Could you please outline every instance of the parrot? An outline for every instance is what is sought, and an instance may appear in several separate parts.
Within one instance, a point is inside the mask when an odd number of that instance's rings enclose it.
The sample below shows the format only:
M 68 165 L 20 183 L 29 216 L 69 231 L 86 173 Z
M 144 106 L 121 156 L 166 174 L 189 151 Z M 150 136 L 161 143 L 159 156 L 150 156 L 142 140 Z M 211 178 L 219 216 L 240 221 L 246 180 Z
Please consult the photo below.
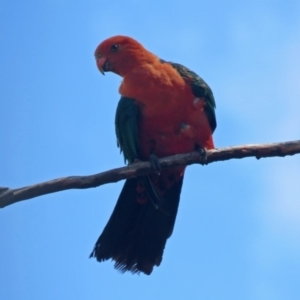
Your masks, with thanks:
M 110 259 L 114 261 L 114 267 L 123 273 L 128 271 L 134 274 L 143 273 L 150 276 L 154 267 L 161 264 L 167 239 L 172 235 L 178 208 L 185 170 L 185 166 L 174 167 L 169 169 L 160 169 L 159 158 L 173 155 L 199 151 L 205 156 L 207 150 L 214 148 L 213 133 L 217 126 L 215 110 L 216 106 L 212 90 L 204 80 L 188 68 L 180 64 L 163 60 L 145 48 L 141 43 L 130 37 L 121 35 L 117 35 L 106 39 L 95 50 L 95 57 L 97 68 L 104 76 L 106 72 L 112 72 L 123 77 L 119 88 L 120 98 L 117 107 L 115 118 L 115 128 L 118 146 L 123 154 L 125 161 L 129 164 L 133 164 L 139 161 L 149 161 L 155 172 L 152 174 L 126 180 L 111 216 L 96 243 L 90 256 L 96 258 L 100 262 Z

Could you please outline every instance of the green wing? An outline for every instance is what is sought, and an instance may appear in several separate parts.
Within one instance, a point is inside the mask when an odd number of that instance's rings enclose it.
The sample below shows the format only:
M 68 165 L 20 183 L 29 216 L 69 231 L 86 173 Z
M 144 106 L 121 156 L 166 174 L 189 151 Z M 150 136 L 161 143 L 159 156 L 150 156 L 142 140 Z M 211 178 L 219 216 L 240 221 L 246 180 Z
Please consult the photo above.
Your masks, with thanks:
M 160 61 L 163 63 L 167 63 L 174 67 L 182 77 L 191 83 L 191 88 L 193 93 L 196 97 L 200 97 L 204 99 L 206 101 L 205 110 L 212 132 L 215 130 L 217 125 L 216 120 L 215 110 L 216 106 L 213 94 L 211 89 L 210 88 L 202 78 L 195 73 L 189 69 L 180 64 L 175 63 L 171 62 L 166 62 L 162 60 Z
M 125 162 L 128 161 L 129 164 L 134 162 L 135 159 L 139 158 L 139 141 L 138 128 L 140 116 L 140 111 L 134 99 L 129 98 L 125 97 L 121 97 L 117 107 L 115 121 L 115 126 L 118 145 L 120 149 L 124 156 Z
M 139 138 L 138 129 L 140 118 L 140 111 L 134 99 L 129 98 L 125 97 L 121 97 L 117 107 L 116 115 L 115 120 L 116 133 L 117 137 L 118 145 L 123 153 L 125 161 L 126 162 L 127 160 L 129 164 L 133 163 L 135 159 L 140 159 Z M 150 176 L 141 176 L 140 179 L 146 190 L 147 194 L 151 200 L 153 204 L 157 207 L 162 203 L 162 199 L 149 177 Z

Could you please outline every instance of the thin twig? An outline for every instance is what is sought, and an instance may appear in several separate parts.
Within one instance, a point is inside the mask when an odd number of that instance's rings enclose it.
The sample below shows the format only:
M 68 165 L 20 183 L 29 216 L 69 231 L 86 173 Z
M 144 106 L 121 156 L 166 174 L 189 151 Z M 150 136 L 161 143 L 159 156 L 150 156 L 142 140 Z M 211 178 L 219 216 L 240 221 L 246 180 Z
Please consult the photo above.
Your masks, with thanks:
M 101 185 L 139 176 L 155 172 L 152 168 L 149 162 L 138 162 L 128 166 L 114 169 L 93 175 L 85 176 L 73 176 L 56 179 L 21 188 L 13 189 L 4 187 L 0 187 L 0 208 L 3 208 L 14 203 L 47 194 L 70 189 L 81 189 L 97 187 Z M 207 157 L 205 161 L 202 154 L 198 152 L 194 152 L 186 154 L 181 154 L 163 158 L 158 161 L 160 161 L 161 169 L 165 169 L 178 166 L 196 164 L 208 164 L 213 162 L 250 157 L 263 158 L 268 157 L 292 155 L 300 153 L 300 140 L 294 141 L 280 143 L 266 144 L 246 145 L 231 147 L 215 149 L 207 151 Z

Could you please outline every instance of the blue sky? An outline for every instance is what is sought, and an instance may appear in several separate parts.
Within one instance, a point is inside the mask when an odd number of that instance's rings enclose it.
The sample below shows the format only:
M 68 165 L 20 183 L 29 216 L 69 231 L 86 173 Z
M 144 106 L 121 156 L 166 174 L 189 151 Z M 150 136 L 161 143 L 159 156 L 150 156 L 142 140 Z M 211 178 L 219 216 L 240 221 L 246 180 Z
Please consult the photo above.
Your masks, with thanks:
M 218 126 L 214 136 L 216 147 L 244 144 L 285 141 L 299 139 L 300 133 L 300 6 L 299 1 L 119 1 L 15 1 L 1 0 L 0 5 L 0 137 L 0 186 L 19 187 L 63 176 L 92 174 L 124 165 L 117 146 L 114 131 L 114 114 L 119 97 L 118 89 L 121 79 L 112 73 L 104 77 L 97 71 L 93 55 L 94 49 L 105 38 L 118 34 L 129 35 L 140 41 L 147 48 L 164 59 L 182 63 L 202 76 L 212 88 L 216 99 Z M 256 160 L 252 158 L 217 163 L 206 166 L 190 166 L 186 173 L 175 230 L 167 244 L 162 265 L 154 270 L 151 276 L 122 274 L 114 270 L 112 262 L 100 263 L 87 258 L 112 211 L 123 183 L 110 184 L 95 189 L 66 191 L 18 203 L 0 211 L 0 299 L 135 299 L 299 299 L 300 259 L 300 156 Z

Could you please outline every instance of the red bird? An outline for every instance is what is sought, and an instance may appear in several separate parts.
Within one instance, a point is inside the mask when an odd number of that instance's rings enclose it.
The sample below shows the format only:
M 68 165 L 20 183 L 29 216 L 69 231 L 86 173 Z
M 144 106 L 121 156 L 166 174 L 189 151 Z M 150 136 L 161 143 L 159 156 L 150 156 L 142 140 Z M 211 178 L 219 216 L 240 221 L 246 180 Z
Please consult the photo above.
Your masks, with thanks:
M 123 79 L 119 89 L 121 96 L 117 109 L 115 121 L 118 144 L 129 164 L 139 160 L 150 160 L 153 167 L 159 170 L 158 158 L 198 150 L 214 148 L 212 133 L 216 129 L 215 102 L 211 89 L 198 75 L 180 64 L 164 61 L 144 48 L 140 43 L 130 37 L 122 36 L 115 36 L 105 40 L 96 48 L 95 55 L 97 66 L 101 73 L 110 71 L 120 75 Z M 178 208 L 185 167 L 177 167 L 155 174 L 126 180 L 113 212 L 105 228 L 97 241 L 91 256 L 96 258 L 100 262 L 109 259 L 115 260 L 115 267 L 123 272 L 128 271 L 135 273 L 142 272 L 150 276 L 154 266 L 160 266 L 166 241 L 172 234 Z

